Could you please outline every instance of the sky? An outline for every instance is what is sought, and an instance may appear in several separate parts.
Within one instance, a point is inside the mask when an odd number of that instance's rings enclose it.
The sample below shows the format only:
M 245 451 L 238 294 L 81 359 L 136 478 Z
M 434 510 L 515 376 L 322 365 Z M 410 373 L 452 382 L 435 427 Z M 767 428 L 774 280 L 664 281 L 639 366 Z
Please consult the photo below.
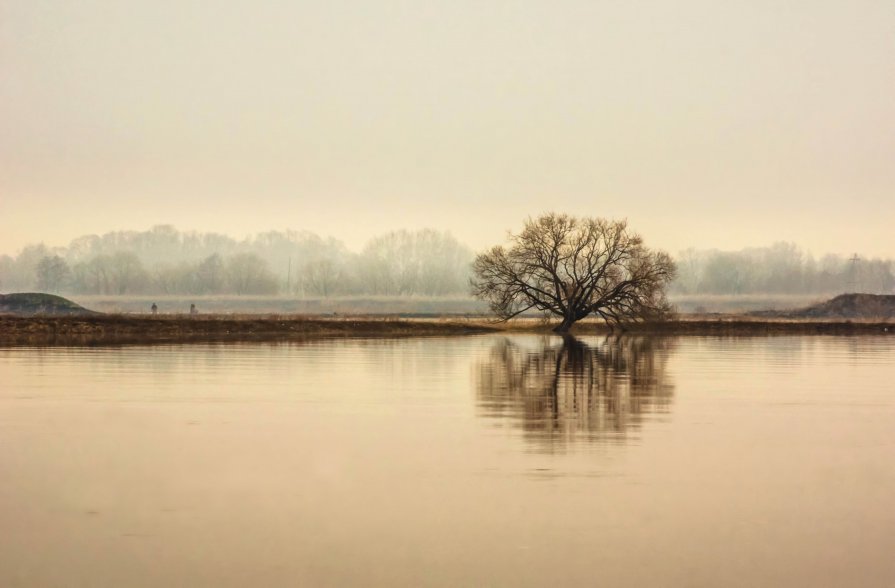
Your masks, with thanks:
M 292 228 L 337 237 L 353 248 L 385 230 L 428 227 L 447 230 L 476 249 L 499 243 L 527 217 L 547 211 L 627 219 L 649 245 L 675 252 L 688 247 L 734 249 L 791 240 L 813 252 L 895 256 L 895 4 L 889 0 L 689 0 L 415 1 L 129 0 L 0 0 L 0 253 L 13 253 L 33 241 L 62 246 L 78 235 L 171 224 L 182 230 L 216 231 L 242 237 L 261 231 Z

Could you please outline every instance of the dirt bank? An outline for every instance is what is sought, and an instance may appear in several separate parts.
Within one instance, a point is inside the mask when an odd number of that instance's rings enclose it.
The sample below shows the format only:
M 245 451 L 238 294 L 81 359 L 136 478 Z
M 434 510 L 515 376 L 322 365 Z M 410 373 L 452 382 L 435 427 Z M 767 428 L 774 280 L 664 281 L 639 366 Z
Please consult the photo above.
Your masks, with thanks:
M 80 317 L 63 316 L 51 317 L 37 316 L 31 317 L 0 316 L 0 344 L 73 345 L 215 341 L 246 341 L 297 340 L 313 337 L 357 337 L 459 335 L 487 332 L 495 329 L 486 325 L 444 321 L 422 321 L 355 319 L 325 319 L 301 317 L 257 316 L 217 316 L 207 315 L 191 318 L 184 316 L 99 315 Z
M 784 311 L 763 311 L 750 314 L 754 316 L 808 319 L 895 319 L 895 295 L 855 294 L 843 294 L 824 302 L 800 309 Z
M 49 293 L 14 293 L 4 295 L 0 294 L 0 315 L 31 316 L 39 315 L 58 316 L 93 316 L 99 314 L 62 297 L 50 294 Z
M 477 321 L 352 318 L 329 318 L 282 316 L 223 316 L 203 315 L 192 318 L 185 316 L 101 315 L 97 316 L 24 317 L 0 316 L 0 345 L 81 345 L 302 340 L 325 337 L 372 337 L 451 336 L 496 332 L 525 332 L 550 333 L 551 324 L 531 320 L 515 321 L 508 324 Z M 768 319 L 727 316 L 716 318 L 686 318 L 658 323 L 644 323 L 628 325 L 623 332 L 640 335 L 704 335 L 717 336 L 789 334 L 895 334 L 895 322 Z M 573 335 L 605 334 L 609 331 L 603 323 L 584 322 L 574 326 Z

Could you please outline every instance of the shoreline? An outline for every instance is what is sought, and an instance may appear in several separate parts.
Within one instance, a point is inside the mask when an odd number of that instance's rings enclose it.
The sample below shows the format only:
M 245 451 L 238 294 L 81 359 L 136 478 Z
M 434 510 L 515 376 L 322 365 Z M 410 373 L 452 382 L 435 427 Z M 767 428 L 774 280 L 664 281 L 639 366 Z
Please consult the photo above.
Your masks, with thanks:
M 255 315 L 200 315 L 192 318 L 187 315 L 121 315 L 87 316 L 36 316 L 28 317 L 0 316 L 0 345 L 82 346 L 112 344 L 154 344 L 220 342 L 252 342 L 301 341 L 313 338 L 449 336 L 491 332 L 495 330 L 483 324 L 452 321 L 427 322 L 402 319 L 373 319 L 361 317 L 327 318 L 299 316 Z
M 285 342 L 324 338 L 374 338 L 460 336 L 491 333 L 529 333 L 552 334 L 553 323 L 525 319 L 500 324 L 485 317 L 393 317 L 350 316 L 330 317 L 285 315 L 164 315 L 160 316 L 115 314 L 90 316 L 0 316 L 0 346 L 72 346 L 222 342 Z M 615 329 L 614 334 L 672 336 L 848 335 L 895 335 L 895 321 L 874 319 L 847 320 L 843 319 L 775 319 L 727 315 L 718 317 L 684 316 L 669 321 L 627 324 L 623 330 Z M 571 335 L 609 334 L 613 332 L 604 323 L 583 320 L 572 328 Z

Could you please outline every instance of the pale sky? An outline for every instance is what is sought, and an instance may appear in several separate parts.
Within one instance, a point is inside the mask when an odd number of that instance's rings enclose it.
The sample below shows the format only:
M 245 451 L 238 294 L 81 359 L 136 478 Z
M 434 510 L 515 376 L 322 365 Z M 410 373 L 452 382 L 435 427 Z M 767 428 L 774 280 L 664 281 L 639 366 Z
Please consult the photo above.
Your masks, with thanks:
M 476 249 L 497 243 L 528 216 L 548 210 L 628 219 L 649 244 L 675 253 L 684 247 L 735 249 L 792 240 L 812 251 L 895 256 L 895 3 L 890 0 L 445 1 L 85 0 L 0 0 L 0 253 L 13 253 L 31 241 L 61 246 L 78 235 L 162 224 L 242 236 L 270 229 L 305 229 L 340 238 L 354 249 L 372 235 L 396 228 L 445 228 Z

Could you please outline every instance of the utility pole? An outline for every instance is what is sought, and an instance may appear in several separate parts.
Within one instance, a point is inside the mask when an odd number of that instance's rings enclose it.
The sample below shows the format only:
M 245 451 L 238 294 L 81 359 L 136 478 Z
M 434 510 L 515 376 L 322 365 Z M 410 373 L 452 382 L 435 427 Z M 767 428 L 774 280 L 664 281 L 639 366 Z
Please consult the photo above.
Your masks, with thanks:
M 852 264 L 851 269 L 851 276 L 850 285 L 851 293 L 857 293 L 857 289 L 858 285 L 857 280 L 857 265 L 860 260 L 856 252 L 849 260 Z
M 291 295 L 291 255 L 288 259 L 287 278 L 286 293 L 287 295 Z

